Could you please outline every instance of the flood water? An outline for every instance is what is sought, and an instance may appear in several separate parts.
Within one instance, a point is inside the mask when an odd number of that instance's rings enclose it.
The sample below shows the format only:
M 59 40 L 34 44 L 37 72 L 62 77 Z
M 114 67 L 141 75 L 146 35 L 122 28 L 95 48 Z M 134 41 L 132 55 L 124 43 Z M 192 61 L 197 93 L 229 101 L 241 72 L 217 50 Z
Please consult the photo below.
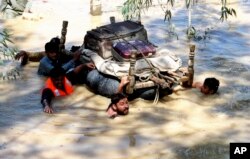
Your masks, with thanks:
M 153 105 L 153 101 L 147 101 L 139 99 L 130 102 L 130 111 L 129 115 L 112 119 L 107 118 L 105 111 L 109 103 L 109 99 L 93 93 L 84 86 L 77 86 L 73 95 L 63 99 L 57 99 L 53 104 L 56 111 L 54 115 L 43 114 L 40 102 L 40 91 L 45 80 L 36 74 L 38 63 L 30 63 L 21 70 L 20 80 L 0 81 L 0 158 L 6 159 L 13 158 L 24 159 L 29 158 L 42 159 L 49 158 L 53 159 L 59 158 L 76 159 L 81 158 L 108 159 L 112 158 L 150 159 L 229 159 L 229 142 L 249 142 L 250 126 L 249 122 L 250 102 L 250 42 L 250 22 L 249 18 L 250 1 L 239 1 L 230 5 L 237 10 L 237 18 L 231 18 L 223 23 L 219 20 L 220 16 L 219 12 L 220 6 L 215 3 L 196 4 L 193 8 L 192 24 L 202 39 L 190 42 L 196 44 L 195 67 L 195 81 L 201 81 L 208 77 L 212 76 L 220 79 L 220 87 L 217 95 L 203 96 L 198 90 L 192 89 L 181 91 L 177 94 L 167 96 L 160 100 L 157 105 Z M 92 17 L 88 14 L 88 4 L 79 0 L 66 1 L 62 1 L 61 5 L 52 9 L 51 5 L 57 1 L 51 0 L 42 7 L 45 11 L 39 13 L 43 18 L 36 20 L 26 20 L 19 18 L 0 22 L 14 33 L 15 44 L 18 48 L 30 51 L 43 50 L 44 43 L 54 36 L 60 35 L 62 20 L 68 19 L 69 23 L 67 38 L 67 47 L 74 45 L 81 45 L 86 31 L 99 25 L 107 24 L 111 15 L 115 15 L 118 21 L 123 18 L 119 13 L 106 11 L 102 16 Z M 161 47 L 166 48 L 183 59 L 183 66 L 187 65 L 189 47 L 190 43 L 185 36 L 185 30 L 188 24 L 187 11 L 179 2 L 177 6 L 173 11 L 173 22 L 178 39 L 170 33 L 167 25 L 163 20 L 163 14 L 160 7 L 151 8 L 147 13 L 142 15 L 142 21 L 147 30 L 150 41 Z

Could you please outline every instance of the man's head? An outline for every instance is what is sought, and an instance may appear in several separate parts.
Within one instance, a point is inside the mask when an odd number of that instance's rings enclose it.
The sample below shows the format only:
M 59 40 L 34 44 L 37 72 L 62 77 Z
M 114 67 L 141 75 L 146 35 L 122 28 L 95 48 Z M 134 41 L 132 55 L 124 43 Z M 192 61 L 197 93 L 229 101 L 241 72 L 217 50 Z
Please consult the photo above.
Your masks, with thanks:
M 118 115 L 127 115 L 129 112 L 129 106 L 127 96 L 121 93 L 118 93 L 114 95 L 111 98 L 111 102 L 108 108 L 107 107 L 107 111 L 110 117 L 114 117 Z
M 215 78 L 211 77 L 213 78 L 207 78 L 205 79 L 202 87 L 201 88 L 201 92 L 204 94 L 212 94 L 216 93 L 219 87 L 220 81 Z
M 51 39 L 50 42 L 55 44 L 59 46 L 60 44 L 60 39 L 57 37 L 55 37 Z
M 52 81 L 55 86 L 56 87 L 61 89 L 65 89 L 63 88 L 65 73 L 64 69 L 59 66 L 56 66 L 50 71 L 49 76 L 50 78 L 51 76 Z
M 58 55 L 59 52 L 59 45 L 57 43 L 51 42 L 47 42 L 45 45 L 45 50 L 46 54 L 48 57 L 49 58 L 52 60 L 57 60 L 58 58 L 59 53 Z

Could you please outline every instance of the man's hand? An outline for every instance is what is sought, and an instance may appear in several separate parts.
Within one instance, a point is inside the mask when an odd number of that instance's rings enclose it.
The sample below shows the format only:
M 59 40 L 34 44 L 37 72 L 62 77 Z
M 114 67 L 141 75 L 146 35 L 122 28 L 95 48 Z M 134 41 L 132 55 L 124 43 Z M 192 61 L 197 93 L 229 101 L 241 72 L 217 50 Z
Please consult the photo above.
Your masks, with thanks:
M 120 85 L 123 87 L 124 86 L 130 82 L 128 76 L 123 76 L 121 79 Z
M 54 113 L 53 109 L 49 106 L 47 104 L 44 108 L 44 112 L 50 114 Z
M 118 87 L 117 93 L 122 93 L 123 91 L 123 87 L 129 83 L 130 82 L 128 76 L 123 76 L 121 79 L 121 80 Z
M 87 68 L 87 69 L 91 70 L 95 69 L 95 65 L 94 64 L 90 62 L 91 63 L 82 64 L 74 68 L 74 72 L 77 74 L 79 74 L 81 70 L 83 70 L 86 66 Z
M 23 66 L 27 64 L 28 60 L 28 53 L 25 51 L 21 50 L 20 52 L 15 55 L 15 59 L 17 60 L 21 59 L 21 65 Z
M 94 63 L 90 62 L 85 64 L 87 68 L 91 70 L 95 69 L 95 67 Z

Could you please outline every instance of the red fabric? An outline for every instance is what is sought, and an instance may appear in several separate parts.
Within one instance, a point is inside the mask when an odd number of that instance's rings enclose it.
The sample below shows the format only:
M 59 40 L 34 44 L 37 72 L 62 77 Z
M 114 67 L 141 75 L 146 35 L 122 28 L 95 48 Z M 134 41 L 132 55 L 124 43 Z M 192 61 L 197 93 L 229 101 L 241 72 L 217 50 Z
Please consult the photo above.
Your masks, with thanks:
M 47 88 L 51 89 L 55 97 L 60 96 L 65 96 L 70 94 L 73 93 L 73 87 L 69 80 L 65 77 L 64 78 L 64 83 L 63 81 L 65 90 L 66 91 L 62 90 L 61 90 L 55 87 L 53 83 L 51 78 L 48 78 L 46 82 L 44 90 L 46 88 Z

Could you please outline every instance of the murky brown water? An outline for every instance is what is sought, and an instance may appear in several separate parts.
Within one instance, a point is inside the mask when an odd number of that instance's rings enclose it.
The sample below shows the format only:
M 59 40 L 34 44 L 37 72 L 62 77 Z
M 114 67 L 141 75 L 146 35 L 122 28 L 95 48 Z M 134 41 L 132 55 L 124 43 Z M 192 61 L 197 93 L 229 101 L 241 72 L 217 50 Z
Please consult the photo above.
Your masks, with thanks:
M 74 159 L 81 158 L 99 158 L 164 159 L 206 159 L 229 159 L 229 142 L 249 142 L 250 126 L 249 122 L 250 82 L 249 29 L 248 10 L 250 6 L 250 2 L 237 4 L 238 19 L 233 18 L 227 23 L 220 23 L 217 12 L 220 7 L 214 8 L 213 12 L 201 15 L 206 11 L 199 6 L 193 11 L 197 13 L 193 18 L 193 23 L 203 36 L 204 29 L 209 28 L 209 38 L 202 41 L 196 41 L 195 80 L 202 80 L 208 76 L 214 76 L 221 80 L 221 86 L 218 94 L 210 96 L 204 96 L 196 90 L 187 90 L 162 98 L 157 105 L 152 105 L 153 101 L 146 101 L 139 99 L 131 102 L 130 114 L 125 117 L 119 117 L 113 120 L 107 118 L 105 110 L 109 103 L 109 99 L 92 93 L 84 86 L 77 86 L 73 95 L 64 99 L 59 99 L 54 102 L 56 113 L 52 115 L 47 115 L 42 112 L 40 101 L 40 90 L 45 80 L 36 75 L 37 64 L 31 63 L 22 70 L 22 80 L 0 82 L 0 158 L 70 158 Z M 88 7 L 86 3 L 78 0 L 72 0 L 73 4 L 69 5 L 63 1 L 62 5 L 52 8 L 58 11 L 64 7 L 65 12 L 72 11 L 67 14 L 52 11 L 48 6 L 46 17 L 38 21 L 32 21 L 17 19 L 7 21 L 3 24 L 14 32 L 16 44 L 19 48 L 29 50 L 42 50 L 45 42 L 54 36 L 60 35 L 62 20 L 69 19 L 69 24 L 67 38 L 67 45 L 81 45 L 85 31 L 102 24 L 108 23 L 110 15 L 117 15 L 117 20 L 122 19 L 121 15 L 110 11 L 99 17 L 92 17 L 88 15 Z M 167 33 L 167 26 L 162 20 L 163 15 L 159 13 L 159 8 L 151 8 L 148 14 L 143 16 L 143 22 L 148 30 L 150 40 L 160 46 L 164 46 L 182 58 L 185 66 L 187 62 L 188 44 L 184 36 L 187 23 L 186 10 L 180 7 L 175 8 L 173 21 L 180 40 L 170 38 Z M 212 10 L 214 6 L 206 7 Z

